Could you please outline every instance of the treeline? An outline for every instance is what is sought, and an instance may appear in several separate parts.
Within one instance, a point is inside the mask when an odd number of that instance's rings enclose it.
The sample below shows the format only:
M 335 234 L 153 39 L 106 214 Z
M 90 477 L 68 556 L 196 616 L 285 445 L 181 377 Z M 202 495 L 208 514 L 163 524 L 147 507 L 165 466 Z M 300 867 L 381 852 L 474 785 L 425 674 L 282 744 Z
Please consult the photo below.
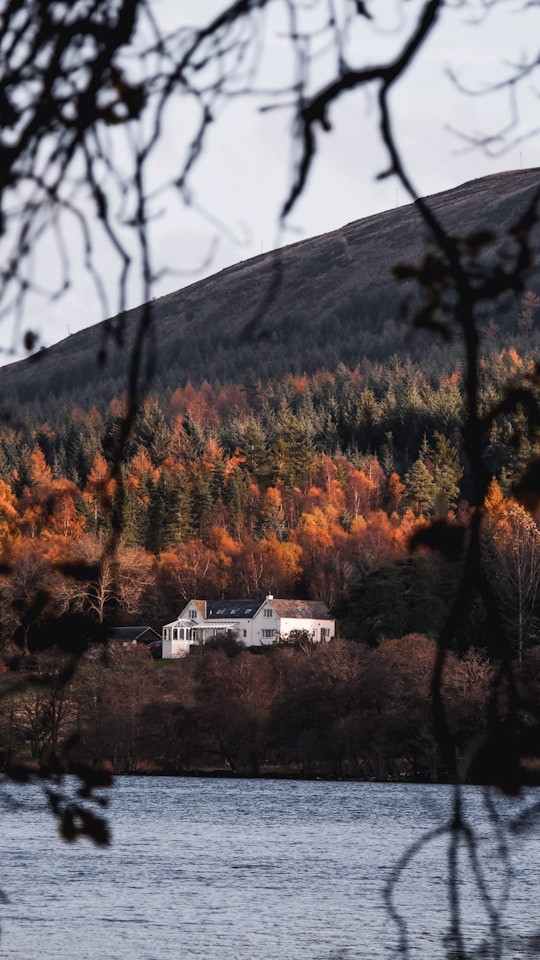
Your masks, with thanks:
M 202 458 L 211 463 L 222 460 L 228 480 L 231 462 L 262 487 L 280 480 L 287 482 L 303 481 L 317 454 L 344 455 L 358 466 L 367 455 L 376 457 L 387 474 L 395 470 L 403 476 L 419 456 L 426 437 L 431 442 L 437 432 L 458 445 L 458 433 L 463 421 L 462 378 L 460 368 L 405 361 L 394 355 L 385 365 L 366 361 L 353 369 L 341 364 L 330 370 L 270 380 L 259 379 L 248 369 L 241 383 L 203 381 L 197 389 L 191 383 L 148 397 L 124 454 L 126 473 L 139 450 L 147 454 L 154 469 L 182 467 L 188 478 Z M 58 406 L 53 416 L 44 422 L 42 409 L 21 421 L 6 421 L 0 435 L 0 475 L 19 494 L 31 478 L 30 456 L 35 445 L 40 448 L 55 479 L 66 478 L 81 488 L 88 482 L 97 453 L 109 460 L 116 441 L 124 403 L 121 397 L 110 401 L 106 409 Z M 533 352 L 521 355 L 513 348 L 492 353 L 481 362 L 483 411 L 488 411 L 494 401 L 500 400 L 508 386 L 526 378 L 534 370 Z M 493 425 L 486 454 L 495 475 L 520 469 L 510 438 L 524 426 L 518 414 L 502 414 Z M 214 482 L 215 492 L 220 495 L 226 491 L 219 479 Z M 461 493 L 466 496 L 466 476 Z
M 419 632 L 434 635 L 439 628 L 446 600 L 451 598 L 460 564 L 409 554 L 410 535 L 433 516 L 466 525 L 468 481 L 459 441 L 463 410 L 459 372 L 429 380 L 422 369 L 396 359 L 386 367 L 346 368 L 250 386 L 206 384 L 175 389 L 165 404 L 148 397 L 125 451 L 119 478 L 110 469 L 123 407 L 122 398 L 113 402 L 104 418 L 97 411 L 65 410 L 56 422 L 4 427 L 0 440 L 0 536 L 5 572 L 0 591 L 0 617 L 3 641 L 30 633 L 40 619 L 82 612 L 98 623 L 148 622 L 159 629 L 189 597 L 261 597 L 265 592 L 323 600 L 338 611 L 344 633 L 375 645 L 380 637 Z M 535 571 L 537 526 L 528 513 L 507 499 L 513 481 L 536 448 L 525 430 L 525 414 L 516 408 L 493 421 L 486 458 L 494 475 L 486 548 L 494 578 L 500 578 L 501 564 L 516 555 L 517 543 L 527 543 L 529 571 Z M 485 408 L 503 393 L 506 384 L 529 375 L 531 363 L 512 350 L 492 355 L 481 368 Z M 536 635 L 537 595 L 505 572 L 511 588 L 498 591 L 510 611 L 518 604 L 520 613 L 516 650 L 523 651 Z M 115 555 L 103 553 L 114 515 L 121 520 L 120 548 Z M 481 613 L 472 612 L 471 637 L 477 634 Z M 75 575 L 83 563 L 85 577 Z M 472 642 L 464 635 L 461 648 Z
M 61 682 L 59 657 L 51 653 L 34 656 L 31 680 L 21 691 L 19 676 L 12 674 L 1 677 L 0 726 L 0 764 L 15 771 L 19 762 L 47 763 L 53 755 L 59 771 L 79 762 L 92 767 L 109 766 L 114 773 L 203 774 L 213 772 L 252 776 L 284 776 L 441 781 L 448 776 L 433 730 L 430 686 L 436 643 L 417 634 L 382 641 L 376 649 L 342 639 L 300 650 L 278 645 L 256 654 L 236 649 L 209 649 L 180 661 L 154 662 L 139 650 L 113 647 L 82 661 L 71 683 Z M 484 752 L 483 741 L 494 669 L 482 655 L 472 649 L 463 657 L 447 657 L 443 685 L 445 708 L 465 779 L 490 783 L 489 763 L 501 760 Z M 518 719 L 521 732 L 518 739 L 524 781 L 534 782 L 534 725 L 525 711 Z M 533 651 L 517 673 L 525 702 L 537 699 L 538 651 Z

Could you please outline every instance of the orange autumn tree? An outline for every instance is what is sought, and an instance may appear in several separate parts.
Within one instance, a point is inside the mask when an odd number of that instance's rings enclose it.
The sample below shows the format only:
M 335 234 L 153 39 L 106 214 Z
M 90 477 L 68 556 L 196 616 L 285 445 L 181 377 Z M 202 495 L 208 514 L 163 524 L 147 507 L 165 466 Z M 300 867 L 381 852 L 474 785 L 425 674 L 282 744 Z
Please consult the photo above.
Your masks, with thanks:
M 18 522 L 19 516 L 16 498 L 9 484 L 0 479 L 0 546 L 3 551 L 12 544 L 19 536 Z
M 94 458 L 84 491 L 84 498 L 88 506 L 92 522 L 93 529 L 96 535 L 103 529 L 107 527 L 113 503 L 113 499 L 116 486 L 116 482 L 111 476 L 110 466 L 101 453 L 97 453 Z
M 299 525 L 294 534 L 294 539 L 302 549 L 303 557 L 304 578 L 313 599 L 321 599 L 331 606 L 343 592 L 351 570 L 348 555 L 348 535 L 339 522 L 339 514 L 335 507 L 329 506 L 325 509 L 317 505 L 309 512 L 302 513 Z
M 200 539 L 191 539 L 180 544 L 173 549 L 163 552 L 158 559 L 160 580 L 167 605 L 175 607 L 186 602 L 190 599 L 211 597 L 215 596 L 216 581 L 221 583 L 222 567 L 216 559 L 215 551 Z
M 302 548 L 292 541 L 280 541 L 273 532 L 269 536 L 257 541 L 250 538 L 244 539 L 235 558 L 233 586 L 238 594 L 253 598 L 261 597 L 269 592 L 280 597 L 294 595 L 297 584 L 302 572 Z
M 76 506 L 80 493 L 76 485 L 66 478 L 52 480 L 52 472 L 41 449 L 36 445 L 29 455 L 28 470 L 29 484 L 24 489 L 20 502 L 20 523 L 22 534 L 33 538 L 41 536 L 59 536 L 65 538 L 77 538 L 84 530 L 85 520 Z
M 43 532 L 43 537 L 59 537 L 65 539 L 77 540 L 85 530 L 86 518 L 78 511 L 77 502 L 80 497 L 80 493 L 77 487 L 70 480 L 62 479 L 51 482 L 47 506 L 47 517 Z
M 15 640 L 24 653 L 28 653 L 28 636 L 34 625 L 40 623 L 44 618 L 61 616 L 68 609 L 70 600 L 66 596 L 65 590 L 66 584 L 56 565 L 57 554 L 53 557 L 48 555 L 52 544 L 44 540 L 20 536 L 4 550 L 2 558 L 4 570 L 0 577 L 0 641 L 4 646 Z M 63 547 L 60 552 L 63 564 L 67 556 Z
M 359 517 L 352 524 L 350 534 L 358 569 L 368 572 L 393 562 L 407 553 L 408 546 L 407 542 L 408 528 L 403 529 L 401 521 L 392 519 L 382 510 L 378 510 L 371 513 L 367 518 Z

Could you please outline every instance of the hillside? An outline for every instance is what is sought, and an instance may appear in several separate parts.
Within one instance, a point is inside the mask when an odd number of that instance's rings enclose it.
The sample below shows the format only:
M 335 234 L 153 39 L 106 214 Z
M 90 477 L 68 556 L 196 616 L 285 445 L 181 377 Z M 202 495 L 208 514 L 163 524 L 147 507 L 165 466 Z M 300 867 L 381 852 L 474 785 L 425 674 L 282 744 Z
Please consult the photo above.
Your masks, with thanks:
M 152 387 L 159 393 L 191 381 L 245 382 L 249 377 L 264 379 L 336 367 L 340 360 L 352 367 L 366 359 L 382 363 L 395 353 L 419 357 L 428 349 L 443 352 L 433 337 L 411 336 L 409 322 L 401 317 L 400 303 L 402 292 L 391 271 L 396 262 L 421 263 L 427 250 L 426 231 L 414 204 L 350 223 L 338 230 L 250 259 L 153 302 L 153 367 L 160 372 Z M 108 322 L 77 333 L 35 357 L 3 368 L 2 409 L 37 403 L 41 412 L 51 412 L 56 404 L 103 405 L 124 389 L 126 358 L 141 312 L 140 307 L 125 314 L 124 347 L 108 342 L 106 363 L 100 365 L 97 360 Z M 526 208 L 540 182 L 539 168 L 489 176 L 428 198 L 431 205 L 448 230 L 461 235 L 481 229 L 496 233 L 500 250 L 508 229 Z M 517 315 L 518 305 L 508 306 L 495 320 L 507 332 Z M 540 290 L 540 265 L 537 261 L 526 280 L 528 289 Z M 537 224 L 533 245 L 540 250 L 540 230 Z

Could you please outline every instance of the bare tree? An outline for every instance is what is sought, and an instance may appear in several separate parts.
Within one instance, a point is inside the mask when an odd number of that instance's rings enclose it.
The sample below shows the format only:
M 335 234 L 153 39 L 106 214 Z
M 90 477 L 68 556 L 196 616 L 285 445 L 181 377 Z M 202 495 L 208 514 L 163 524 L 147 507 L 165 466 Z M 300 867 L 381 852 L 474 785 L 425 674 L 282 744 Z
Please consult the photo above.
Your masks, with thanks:
M 155 572 L 153 559 L 141 549 L 127 546 L 120 541 L 114 554 L 105 549 L 104 542 L 86 534 L 72 549 L 70 556 L 57 564 L 59 571 L 66 573 L 56 591 L 61 594 L 66 609 L 81 610 L 102 625 L 110 606 L 119 605 L 128 613 L 137 613 L 141 596 L 155 585 Z M 68 575 L 80 566 L 84 575 L 79 579 Z
M 515 644 L 519 661 L 522 661 L 525 648 L 535 635 L 537 623 L 537 600 L 540 583 L 540 532 L 534 518 L 522 507 L 516 503 L 510 503 L 492 532 L 492 539 L 496 553 L 496 566 L 495 570 L 496 590 L 501 609 L 501 614 L 506 621 L 511 642 Z

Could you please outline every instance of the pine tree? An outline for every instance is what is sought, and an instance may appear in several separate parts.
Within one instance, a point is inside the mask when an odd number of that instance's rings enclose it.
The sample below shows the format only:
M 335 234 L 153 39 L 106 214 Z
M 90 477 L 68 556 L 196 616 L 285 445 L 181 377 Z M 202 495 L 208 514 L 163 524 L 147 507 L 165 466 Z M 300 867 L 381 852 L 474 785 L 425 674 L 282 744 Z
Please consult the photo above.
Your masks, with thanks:
M 134 435 L 134 443 L 140 445 L 146 450 L 155 466 L 160 466 L 170 453 L 171 444 L 173 431 L 156 399 L 152 398 L 146 401 L 142 412 L 138 418 Z
M 194 528 L 198 535 L 204 540 L 208 533 L 213 519 L 215 505 L 212 493 L 212 480 L 211 471 L 204 467 L 199 469 L 192 485 L 192 513 Z
M 190 529 L 190 518 L 189 489 L 183 473 L 174 478 L 165 468 L 160 474 L 158 480 L 152 485 L 149 510 L 149 520 L 146 535 L 146 550 L 158 554 L 170 549 L 179 541 L 187 539 Z
M 206 444 L 206 439 L 203 431 L 195 422 L 188 412 L 184 418 L 181 427 L 181 431 L 183 435 L 183 442 L 182 446 L 186 460 L 186 466 L 189 464 L 199 460 L 203 455 Z
M 410 469 L 406 474 L 404 479 L 406 494 L 406 502 L 414 509 L 417 514 L 427 514 L 432 508 L 436 492 L 436 488 L 431 474 L 422 459 L 418 458 L 412 465 Z
M 268 431 L 264 431 L 260 422 L 253 417 L 245 419 L 239 426 L 240 430 L 237 445 L 239 454 L 245 458 L 246 467 L 250 474 L 257 482 L 266 481 L 273 468 L 272 459 L 268 445 Z
M 435 493 L 447 504 L 446 509 L 456 506 L 460 493 L 459 485 L 463 472 L 459 459 L 458 453 L 452 441 L 437 431 L 434 435 L 434 441 L 430 449 L 430 457 L 432 464 Z
M 227 476 L 223 493 L 223 500 L 235 528 L 235 533 L 237 536 L 243 527 L 246 502 L 246 497 L 249 481 L 244 470 L 237 464 Z
M 274 487 L 268 487 L 263 497 L 260 516 L 260 528 L 262 536 L 267 536 L 273 533 L 279 541 L 284 537 L 285 531 L 285 526 L 283 509 L 280 492 Z

